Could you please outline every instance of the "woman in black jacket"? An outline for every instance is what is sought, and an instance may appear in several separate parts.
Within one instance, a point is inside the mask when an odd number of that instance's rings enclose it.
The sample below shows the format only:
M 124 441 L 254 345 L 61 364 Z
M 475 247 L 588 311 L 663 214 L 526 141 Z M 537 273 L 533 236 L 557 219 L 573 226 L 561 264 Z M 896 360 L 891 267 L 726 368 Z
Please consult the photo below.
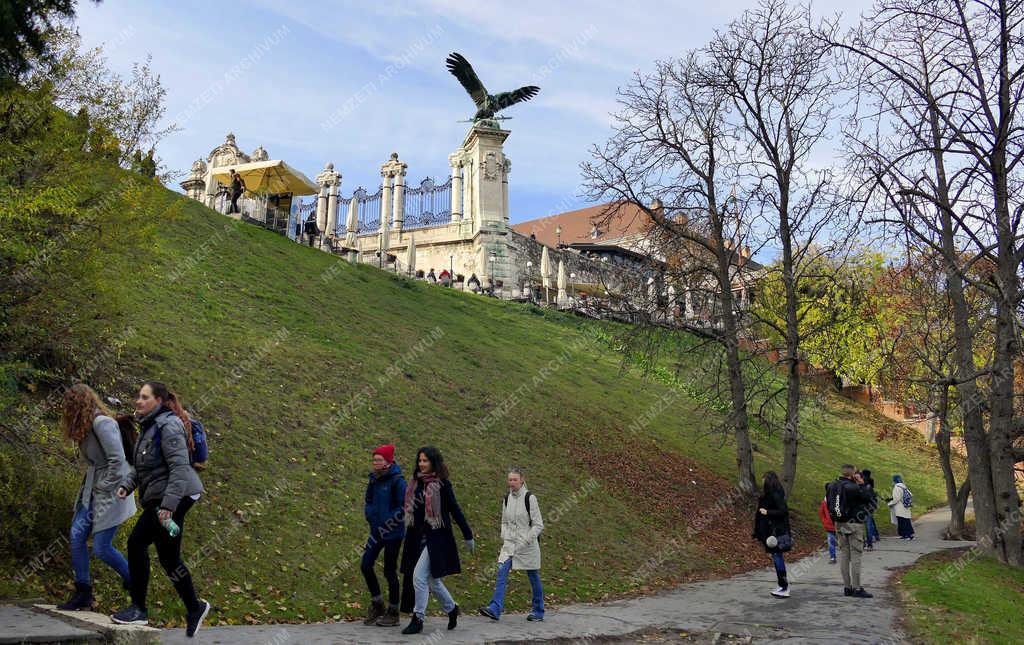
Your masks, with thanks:
M 415 596 L 412 619 L 402 634 L 414 634 L 422 631 L 424 617 L 431 590 L 441 603 L 449 618 L 448 630 L 456 628 L 459 609 L 441 579 L 447 575 L 460 573 L 461 567 L 452 527 L 452 518 L 461 529 L 467 550 L 472 554 L 476 550 L 472 531 L 456 499 L 442 455 L 436 447 L 428 446 L 418 450 L 416 470 L 406 490 L 404 516 L 407 527 L 401 565 L 402 574 L 412 577 Z
M 771 556 L 777 574 L 778 588 L 770 594 L 775 597 L 785 598 L 790 596 L 783 551 L 792 547 L 788 509 L 783 487 L 776 473 L 770 471 L 764 474 L 762 495 L 758 501 L 758 508 L 755 516 L 753 537 L 762 543 Z

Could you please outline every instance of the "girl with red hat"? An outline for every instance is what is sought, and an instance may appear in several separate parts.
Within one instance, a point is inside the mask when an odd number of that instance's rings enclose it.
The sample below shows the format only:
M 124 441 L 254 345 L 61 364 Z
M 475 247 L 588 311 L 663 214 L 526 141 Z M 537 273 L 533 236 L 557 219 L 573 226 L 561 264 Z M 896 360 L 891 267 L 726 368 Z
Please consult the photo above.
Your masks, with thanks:
M 372 452 L 372 468 L 365 496 L 365 516 L 370 528 L 370 535 L 364 549 L 361 565 L 361 569 L 371 595 L 371 602 L 364 625 L 393 626 L 399 625 L 399 600 L 398 558 L 405 533 L 404 504 L 406 493 L 406 483 L 400 467 L 394 460 L 395 445 L 384 444 Z M 380 585 L 374 572 L 374 566 L 380 551 L 384 552 L 384 575 L 388 585 L 388 603 L 385 607 Z

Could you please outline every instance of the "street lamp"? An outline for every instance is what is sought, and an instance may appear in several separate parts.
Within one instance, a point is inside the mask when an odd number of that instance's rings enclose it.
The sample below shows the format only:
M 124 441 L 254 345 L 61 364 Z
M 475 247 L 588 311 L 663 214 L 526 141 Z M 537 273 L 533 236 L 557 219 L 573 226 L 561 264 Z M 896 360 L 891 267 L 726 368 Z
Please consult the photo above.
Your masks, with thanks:
M 449 286 L 453 288 L 455 280 L 454 271 L 454 256 L 450 254 L 450 259 L 449 282 Z
M 496 255 L 492 253 L 489 255 L 490 269 L 490 282 L 491 296 L 495 295 L 494 265 L 497 259 Z

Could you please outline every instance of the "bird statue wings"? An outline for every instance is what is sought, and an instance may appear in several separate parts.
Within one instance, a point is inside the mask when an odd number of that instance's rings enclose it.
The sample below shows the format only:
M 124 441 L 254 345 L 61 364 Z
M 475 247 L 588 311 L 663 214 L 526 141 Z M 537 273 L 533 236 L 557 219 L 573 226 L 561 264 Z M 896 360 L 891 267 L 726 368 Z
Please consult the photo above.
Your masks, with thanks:
M 540 88 L 532 85 L 518 88 L 518 89 L 493 95 L 489 94 L 470 64 L 467 59 L 457 52 L 452 52 L 446 60 L 447 69 L 456 77 L 475 103 L 477 111 L 473 118 L 474 122 L 482 120 L 493 119 L 496 113 L 514 104 L 531 99 L 539 93 Z

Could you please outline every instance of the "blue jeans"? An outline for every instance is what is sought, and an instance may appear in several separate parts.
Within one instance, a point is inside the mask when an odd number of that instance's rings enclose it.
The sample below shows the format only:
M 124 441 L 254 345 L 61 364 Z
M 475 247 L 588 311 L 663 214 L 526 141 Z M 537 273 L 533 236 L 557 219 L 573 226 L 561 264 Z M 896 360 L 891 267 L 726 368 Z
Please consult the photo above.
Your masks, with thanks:
M 880 541 L 880 535 L 875 522 L 873 515 L 868 515 L 866 523 L 866 533 L 865 546 L 871 546 L 876 541 Z
M 774 566 L 777 576 L 777 581 L 780 588 L 788 589 L 787 573 L 784 558 L 782 553 L 776 552 L 771 554 Z
M 444 612 L 449 613 L 454 609 L 456 604 L 442 581 L 430 575 L 430 562 L 428 550 L 425 545 L 413 572 L 413 585 L 415 592 L 415 601 L 413 613 L 418 617 L 423 620 L 429 599 L 429 593 L 433 592 L 435 596 L 441 603 Z
M 488 606 L 496 617 L 500 617 L 504 607 L 504 599 L 506 592 L 509 575 L 512 569 L 512 559 L 510 558 L 499 565 L 494 593 L 491 601 Z M 532 607 L 531 614 L 540 617 L 544 617 L 544 606 L 543 589 L 538 569 L 526 571 L 531 586 L 532 594 Z
M 77 583 L 91 585 L 90 560 L 87 542 L 93 526 L 91 502 L 89 507 L 79 506 L 72 520 L 69 538 L 72 563 Z M 98 532 L 93 535 L 93 553 L 118 573 L 126 584 L 130 581 L 128 562 L 123 554 L 113 547 L 112 542 L 119 527 L 115 526 Z
M 836 560 L 836 550 L 837 544 L 836 535 L 834 531 L 828 531 L 827 534 L 827 541 L 830 559 L 831 560 Z

